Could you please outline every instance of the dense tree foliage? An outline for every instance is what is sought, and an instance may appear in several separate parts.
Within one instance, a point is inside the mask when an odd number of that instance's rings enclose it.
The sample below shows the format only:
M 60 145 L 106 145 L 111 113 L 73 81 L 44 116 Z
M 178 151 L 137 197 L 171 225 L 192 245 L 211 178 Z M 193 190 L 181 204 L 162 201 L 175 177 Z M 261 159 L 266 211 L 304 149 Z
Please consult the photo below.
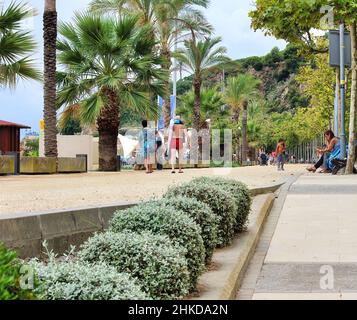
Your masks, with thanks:
M 357 34 L 356 28 L 357 22 L 357 2 L 354 0 L 315 0 L 311 1 L 301 0 L 288 0 L 284 1 L 276 0 L 256 0 L 255 9 L 249 13 L 252 20 L 252 26 L 255 30 L 259 29 L 264 31 L 265 33 L 298 45 L 311 53 L 318 53 L 327 52 L 327 48 L 313 36 L 313 29 L 319 29 L 336 28 L 338 24 L 344 23 L 351 35 L 352 51 L 352 66 L 351 71 L 352 75 L 351 92 L 349 136 L 349 150 L 347 172 L 352 174 L 355 157 L 355 141 L 357 110 Z

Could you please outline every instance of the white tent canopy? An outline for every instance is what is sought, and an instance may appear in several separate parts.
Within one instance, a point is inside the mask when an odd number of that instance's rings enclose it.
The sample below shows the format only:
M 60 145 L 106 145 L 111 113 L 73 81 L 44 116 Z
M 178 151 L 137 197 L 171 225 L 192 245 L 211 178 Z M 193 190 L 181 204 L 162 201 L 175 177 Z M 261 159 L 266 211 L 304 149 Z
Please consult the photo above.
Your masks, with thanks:
M 139 142 L 137 141 L 138 140 L 130 139 L 122 135 L 119 135 L 119 139 L 123 149 L 124 157 L 126 158 L 131 156 L 133 152 L 137 147 Z

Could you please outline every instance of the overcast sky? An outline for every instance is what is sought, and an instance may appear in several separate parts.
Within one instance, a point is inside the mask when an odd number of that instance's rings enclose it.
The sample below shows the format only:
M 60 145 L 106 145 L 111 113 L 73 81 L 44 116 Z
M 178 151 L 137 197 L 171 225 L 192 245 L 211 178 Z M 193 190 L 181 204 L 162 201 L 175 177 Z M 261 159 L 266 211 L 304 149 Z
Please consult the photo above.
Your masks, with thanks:
M 269 37 L 265 37 L 261 32 L 255 32 L 250 29 L 250 20 L 248 16 L 248 12 L 253 6 L 254 0 L 211 0 L 211 6 L 206 12 L 207 17 L 215 29 L 215 35 L 223 37 L 223 45 L 227 47 L 229 56 L 236 59 L 256 55 L 263 55 L 270 51 L 275 45 L 281 48 L 285 48 L 285 43 Z M 20 82 L 15 90 L 11 91 L 7 89 L 0 89 L 0 119 L 30 125 L 34 130 L 39 131 L 39 122 L 42 117 L 43 102 L 42 85 L 34 82 Z M 26 23 L 26 27 L 31 28 L 38 42 L 38 52 L 35 57 L 40 66 L 42 59 L 42 17 L 44 0 L 26 0 L 39 12 L 36 17 Z M 73 12 L 85 9 L 90 0 L 57 0 L 57 4 L 59 19 L 63 21 L 68 21 L 73 16 Z M 6 6 L 11 0 L 0 0 L 0 4 L 4 2 Z

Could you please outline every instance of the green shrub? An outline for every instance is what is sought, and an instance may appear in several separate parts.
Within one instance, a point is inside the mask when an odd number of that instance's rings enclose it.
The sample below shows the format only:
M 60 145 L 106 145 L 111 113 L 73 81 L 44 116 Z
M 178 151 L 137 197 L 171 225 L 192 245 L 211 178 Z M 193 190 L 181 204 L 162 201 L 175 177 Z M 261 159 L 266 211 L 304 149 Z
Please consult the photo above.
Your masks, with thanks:
M 140 287 L 128 274 L 118 273 L 116 269 L 103 263 L 92 265 L 79 262 L 52 262 L 45 264 L 33 259 L 30 263 L 35 270 L 41 281 L 41 285 L 38 289 L 39 296 L 42 293 L 42 298 L 48 300 L 149 300 L 148 296 L 142 291 Z
M 217 245 L 220 247 L 224 247 L 230 245 L 234 236 L 234 226 L 236 219 L 236 208 L 235 201 L 232 195 L 218 187 L 208 183 L 190 182 L 176 187 L 170 188 L 164 197 L 169 198 L 174 198 L 180 195 L 187 197 L 194 198 L 208 205 L 214 213 L 218 216 L 219 220 L 218 234 Z
M 205 255 L 205 249 L 201 233 L 201 228 L 195 223 L 193 219 L 183 212 L 177 209 L 165 205 L 156 201 L 151 201 L 123 211 L 118 211 L 110 223 L 110 231 L 115 232 L 120 232 L 124 230 L 129 230 L 135 232 L 142 232 L 146 230 L 150 231 L 156 234 L 167 235 L 171 241 L 178 244 L 186 249 L 186 255 L 187 263 L 190 274 L 190 279 L 191 285 L 190 290 L 194 290 L 197 284 L 198 277 L 201 275 L 204 269 Z
M 207 177 L 197 178 L 198 179 L 193 180 L 194 183 L 210 183 L 215 185 L 230 193 L 235 199 L 237 209 L 236 213 L 237 213 L 235 228 L 234 228 L 236 232 L 241 232 L 246 230 L 249 220 L 249 216 L 251 209 L 252 200 L 249 189 L 246 185 L 239 181 L 231 179 L 227 179 L 219 177 L 209 178 Z
M 24 274 L 21 273 L 21 269 L 23 265 L 17 257 L 16 253 L 7 249 L 0 243 L 0 300 L 32 300 L 36 298 L 32 290 L 22 289 L 20 283 L 22 274 L 24 277 L 26 272 L 24 269 Z M 34 277 L 33 281 L 35 288 L 38 284 L 37 281 Z
M 80 260 L 93 264 L 100 262 L 105 263 L 116 268 L 118 272 L 130 273 L 133 277 L 137 279 L 145 292 L 153 299 L 177 299 L 182 298 L 188 294 L 188 290 L 190 285 L 186 259 L 184 258 L 185 252 L 184 248 L 174 245 L 168 237 L 154 234 L 150 232 L 145 232 L 141 234 L 126 231 L 121 233 L 108 232 L 96 235 L 89 239 L 81 248 L 78 254 Z
M 201 233 L 203 240 L 205 248 L 206 255 L 205 256 L 206 265 L 208 265 L 211 261 L 214 250 L 217 244 L 218 239 L 217 238 L 219 222 L 219 218 L 214 214 L 208 205 L 193 198 L 179 196 L 174 198 L 165 198 L 159 201 L 165 205 L 184 212 L 188 215 L 193 218 L 196 223 L 201 227 Z

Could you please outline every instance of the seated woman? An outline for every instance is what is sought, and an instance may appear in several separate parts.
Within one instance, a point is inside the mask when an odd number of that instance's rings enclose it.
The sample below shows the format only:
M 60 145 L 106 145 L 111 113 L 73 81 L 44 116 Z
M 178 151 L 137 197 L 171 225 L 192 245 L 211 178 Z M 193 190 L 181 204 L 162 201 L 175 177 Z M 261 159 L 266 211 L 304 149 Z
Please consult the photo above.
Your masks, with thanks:
M 310 172 L 316 172 L 319 168 L 324 167 L 322 171 L 322 173 L 328 173 L 332 172 L 333 166 L 332 161 L 340 156 L 340 142 L 339 140 L 331 130 L 329 130 L 325 132 L 324 136 L 328 145 L 324 148 L 318 148 L 317 150 L 320 155 L 321 153 L 321 157 L 319 161 L 313 166 L 306 169 Z

